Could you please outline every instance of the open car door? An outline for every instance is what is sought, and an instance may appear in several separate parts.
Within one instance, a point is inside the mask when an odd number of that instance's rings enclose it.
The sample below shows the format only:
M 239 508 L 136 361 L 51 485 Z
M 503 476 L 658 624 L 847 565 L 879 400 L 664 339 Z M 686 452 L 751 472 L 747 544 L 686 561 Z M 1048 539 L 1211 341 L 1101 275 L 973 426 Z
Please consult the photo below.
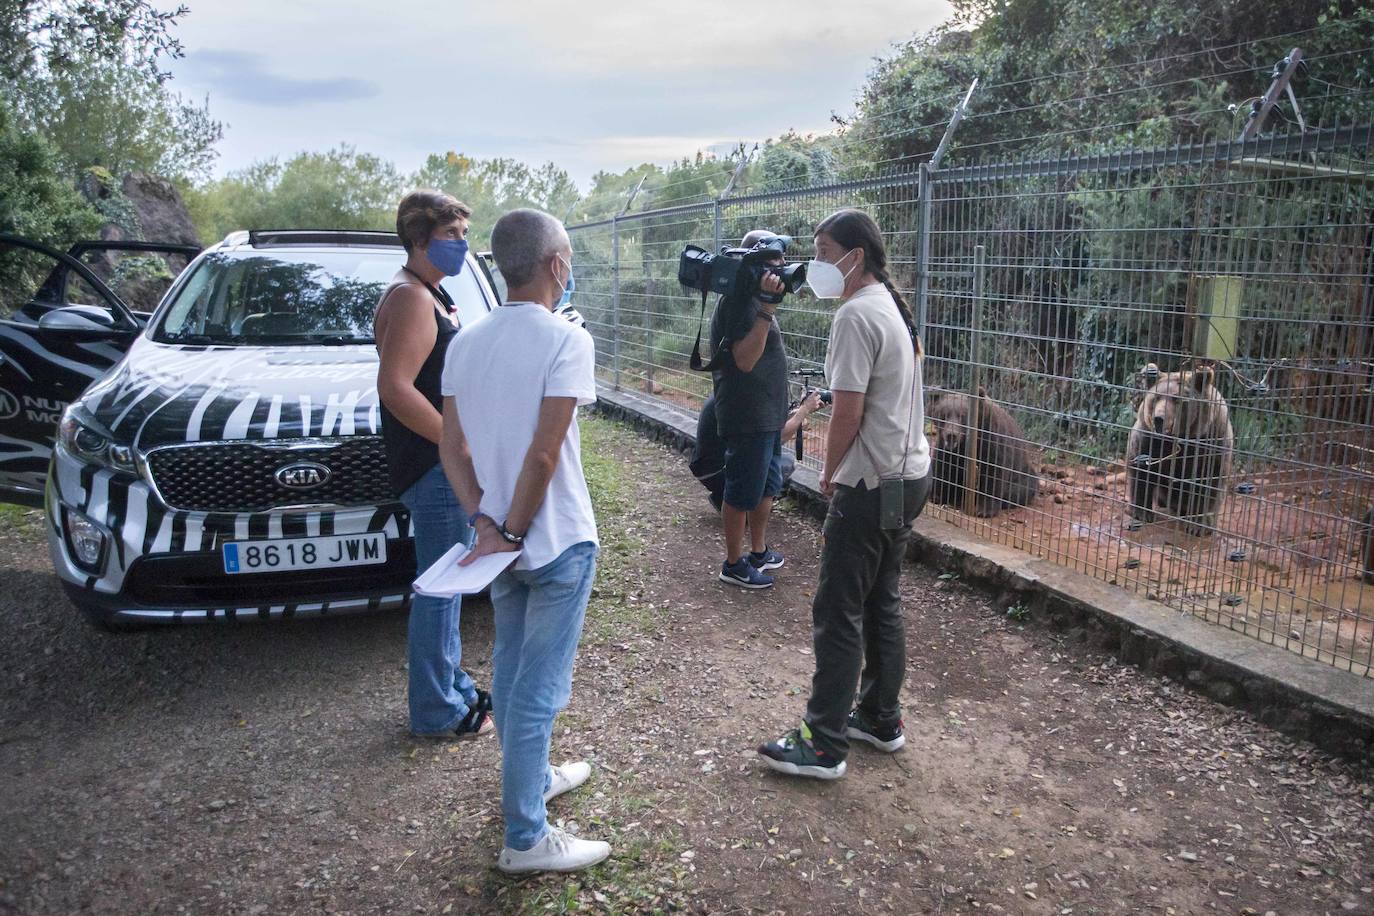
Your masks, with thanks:
M 69 254 L 18 236 L 0 234 L 0 501 L 41 506 L 47 467 L 58 421 L 67 404 L 120 359 L 146 322 L 146 315 L 133 310 L 96 272 L 102 265 L 82 262 L 99 255 L 113 278 L 134 273 L 116 269 L 125 253 L 146 253 L 158 258 L 162 270 L 147 265 L 145 272 L 159 279 L 170 272 L 159 255 L 176 254 L 190 258 L 196 249 L 139 242 L 80 242 Z

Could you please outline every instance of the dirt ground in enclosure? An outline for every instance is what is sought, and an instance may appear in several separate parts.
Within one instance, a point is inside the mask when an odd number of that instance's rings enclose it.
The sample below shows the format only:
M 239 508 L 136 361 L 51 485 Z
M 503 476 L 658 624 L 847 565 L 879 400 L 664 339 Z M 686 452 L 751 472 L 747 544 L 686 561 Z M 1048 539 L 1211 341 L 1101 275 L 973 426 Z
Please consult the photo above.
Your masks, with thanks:
M 1058 465 L 1043 463 L 1046 452 L 1034 449 L 1032 459 L 1041 479 L 1040 493 L 1030 506 L 1006 510 L 992 519 L 976 519 L 950 507 L 931 507 L 932 514 L 988 538 L 1032 553 L 1273 644 L 1365 676 L 1374 676 L 1374 585 L 1362 581 L 1362 521 L 1374 498 L 1374 493 L 1350 483 L 1368 473 L 1368 468 L 1340 468 L 1338 474 L 1304 469 L 1232 475 L 1213 536 L 1193 537 L 1169 519 L 1140 527 L 1131 525 L 1124 465 Z M 628 377 L 625 384 L 695 414 L 701 399 L 675 386 L 700 382 L 663 369 L 654 382 Z M 820 414 L 804 433 L 804 455 L 821 454 L 827 416 Z M 1238 494 L 1234 486 L 1243 481 L 1254 484 L 1254 492 Z
M 498 748 L 493 739 L 447 744 L 413 740 L 405 730 L 404 614 L 108 636 L 85 625 L 57 590 L 33 516 L 0 515 L 0 770 L 0 911 L 22 913 L 405 913 L 654 911 L 794 913 L 1374 913 L 1374 771 L 1369 762 L 1337 761 L 1221 707 L 997 610 L 980 591 L 916 566 L 902 580 L 908 624 L 907 749 L 891 756 L 856 748 L 846 778 L 828 785 L 776 776 L 759 764 L 752 748 L 798 721 L 812 669 L 809 618 L 820 527 L 783 504 L 771 539 L 789 558 L 773 592 L 741 594 L 718 582 L 718 523 L 680 457 L 603 420 L 583 427 L 605 544 L 570 704 L 556 729 L 555 759 L 588 757 L 596 768 L 588 787 L 553 804 L 552 815 L 614 845 L 611 861 L 583 875 L 506 879 L 492 868 L 500 843 Z M 481 684 L 489 681 L 490 608 L 472 601 L 464 613 L 466 660 Z
M 1193 537 L 1170 519 L 1141 526 L 1130 519 L 1126 474 L 1120 466 L 1060 466 L 1040 464 L 1041 492 L 1030 506 L 1006 510 L 990 519 L 975 519 L 947 506 L 931 509 L 936 515 L 995 541 L 1011 545 L 1280 646 L 1363 675 L 1374 672 L 1374 587 L 1362 582 L 1360 523 L 1363 515 L 1350 495 L 1332 489 L 1330 481 L 1311 475 L 1234 475 L 1233 485 L 1243 480 L 1254 485 L 1254 493 L 1227 492 L 1213 535 Z

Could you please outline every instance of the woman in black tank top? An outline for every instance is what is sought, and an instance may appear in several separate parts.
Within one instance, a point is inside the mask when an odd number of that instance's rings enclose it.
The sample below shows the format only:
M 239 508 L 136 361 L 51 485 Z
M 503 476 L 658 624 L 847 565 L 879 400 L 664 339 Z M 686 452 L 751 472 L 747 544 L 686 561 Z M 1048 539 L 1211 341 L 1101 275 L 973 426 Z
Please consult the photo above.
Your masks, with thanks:
M 428 568 L 456 543 L 468 539 L 470 528 L 439 462 L 438 445 L 442 430 L 440 380 L 448 345 L 458 330 L 456 310 L 441 281 L 462 271 L 467 259 L 466 238 L 470 209 L 445 193 L 434 191 L 415 191 L 404 196 L 397 210 L 397 232 L 407 251 L 407 260 L 378 302 L 373 329 L 380 357 L 377 382 L 390 481 L 394 492 L 409 511 L 418 570 Z M 413 597 L 408 630 L 410 728 L 417 735 L 441 737 L 476 735 L 490 731 L 490 698 L 461 667 L 460 598 Z

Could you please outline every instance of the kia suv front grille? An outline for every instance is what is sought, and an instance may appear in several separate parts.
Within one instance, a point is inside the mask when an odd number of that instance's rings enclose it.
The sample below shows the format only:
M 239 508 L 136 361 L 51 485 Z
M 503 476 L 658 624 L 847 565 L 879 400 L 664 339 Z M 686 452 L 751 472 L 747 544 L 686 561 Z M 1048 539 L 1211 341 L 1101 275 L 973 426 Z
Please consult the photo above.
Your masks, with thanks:
M 328 440 L 271 440 L 179 445 L 152 450 L 147 459 L 151 480 L 166 505 L 174 509 L 211 512 L 258 512 L 291 505 L 324 504 L 344 507 L 382 504 L 395 501 L 389 483 L 385 452 L 381 436 L 359 436 Z

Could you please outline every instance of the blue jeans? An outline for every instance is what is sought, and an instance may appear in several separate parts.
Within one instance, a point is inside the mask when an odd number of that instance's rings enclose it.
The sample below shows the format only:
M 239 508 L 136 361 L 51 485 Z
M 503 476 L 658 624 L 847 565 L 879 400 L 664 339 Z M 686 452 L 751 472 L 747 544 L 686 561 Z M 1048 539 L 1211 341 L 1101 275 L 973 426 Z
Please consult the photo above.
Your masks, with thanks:
M 409 710 L 411 731 L 418 734 L 439 734 L 455 729 L 477 701 L 476 688 L 470 675 L 461 668 L 460 597 L 448 599 L 414 595 L 410 609 L 408 631 Z M 424 571 L 460 540 L 467 543 L 471 532 L 464 513 L 440 465 L 436 465 L 399 497 L 411 514 L 418 570 Z
M 554 719 L 570 697 L 573 665 L 595 571 L 596 545 L 587 541 L 568 548 L 552 562 L 535 570 L 507 570 L 490 586 L 495 625 L 492 692 L 493 713 L 502 749 L 502 808 L 506 823 L 505 844 L 512 849 L 525 851 L 538 843 L 547 831 L 547 818 L 543 795 L 550 785 L 549 752 Z

